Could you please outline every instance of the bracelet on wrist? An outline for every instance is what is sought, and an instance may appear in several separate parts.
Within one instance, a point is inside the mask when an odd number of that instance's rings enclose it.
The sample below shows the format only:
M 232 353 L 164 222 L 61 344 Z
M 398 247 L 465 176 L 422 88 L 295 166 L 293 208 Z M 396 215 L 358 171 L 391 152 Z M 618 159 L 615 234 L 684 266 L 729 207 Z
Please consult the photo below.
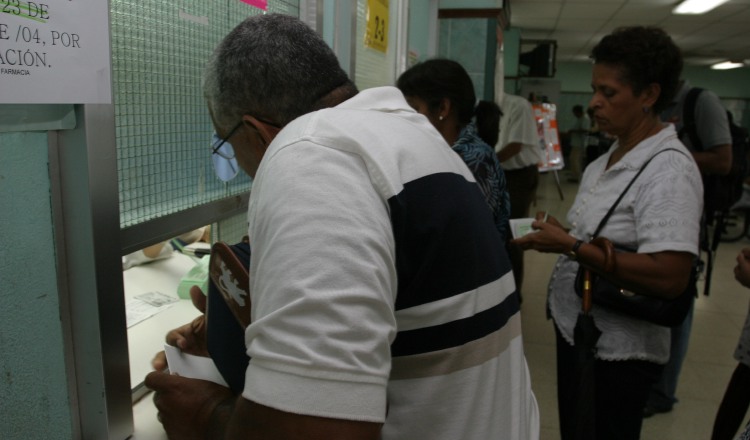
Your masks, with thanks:
M 578 259 L 578 251 L 581 246 L 583 243 L 583 241 L 579 239 L 574 243 L 570 251 L 567 252 L 567 256 L 571 259 L 575 261 L 579 260 Z

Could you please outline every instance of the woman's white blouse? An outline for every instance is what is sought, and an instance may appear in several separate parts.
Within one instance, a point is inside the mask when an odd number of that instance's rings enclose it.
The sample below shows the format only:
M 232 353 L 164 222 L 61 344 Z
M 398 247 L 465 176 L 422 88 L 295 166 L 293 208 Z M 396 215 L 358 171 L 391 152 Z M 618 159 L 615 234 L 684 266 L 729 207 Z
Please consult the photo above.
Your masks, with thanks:
M 664 152 L 653 159 L 625 195 L 599 235 L 608 238 L 614 243 L 646 253 L 666 251 L 682 251 L 699 255 L 699 232 L 703 201 L 703 187 L 700 173 L 691 155 L 678 139 L 672 124 L 666 126 L 657 134 L 644 140 L 609 169 L 604 171 L 610 155 L 618 146 L 617 141 L 607 153 L 590 164 L 584 172 L 578 194 L 567 216 L 571 235 L 588 242 L 601 220 L 623 190 L 647 160 L 661 150 L 672 148 L 681 150 Z M 663 364 L 668 361 L 670 344 L 669 329 L 594 306 L 592 312 L 596 325 L 603 333 L 597 344 L 597 357 L 606 360 L 640 359 Z M 574 280 L 579 264 L 562 254 L 558 259 L 549 283 L 548 302 L 549 311 L 562 335 L 569 343 L 573 344 L 573 331 L 582 303 L 574 291 Z

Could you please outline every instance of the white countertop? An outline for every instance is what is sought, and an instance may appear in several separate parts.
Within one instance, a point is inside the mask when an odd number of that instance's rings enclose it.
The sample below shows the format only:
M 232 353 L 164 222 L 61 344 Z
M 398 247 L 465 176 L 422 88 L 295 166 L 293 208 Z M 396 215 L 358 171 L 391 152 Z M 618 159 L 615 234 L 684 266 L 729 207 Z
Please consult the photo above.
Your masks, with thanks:
M 158 292 L 180 300 L 156 314 L 128 328 L 128 346 L 130 363 L 131 389 L 140 388 L 146 375 L 152 371 L 151 360 L 157 352 L 162 351 L 167 332 L 191 321 L 200 314 L 189 299 L 179 299 L 177 288 L 183 276 L 197 264 L 195 259 L 175 251 L 171 257 L 132 267 L 123 272 L 125 296 L 126 304 L 140 294 L 148 292 Z M 156 410 L 153 405 L 152 394 L 150 393 L 134 404 L 133 409 L 135 432 L 132 439 L 147 440 L 167 439 L 161 425 L 156 418 Z
M 153 403 L 153 393 L 150 392 L 133 405 L 134 429 L 134 433 L 128 440 L 167 440 L 168 438 L 161 424 L 157 419 L 157 411 Z

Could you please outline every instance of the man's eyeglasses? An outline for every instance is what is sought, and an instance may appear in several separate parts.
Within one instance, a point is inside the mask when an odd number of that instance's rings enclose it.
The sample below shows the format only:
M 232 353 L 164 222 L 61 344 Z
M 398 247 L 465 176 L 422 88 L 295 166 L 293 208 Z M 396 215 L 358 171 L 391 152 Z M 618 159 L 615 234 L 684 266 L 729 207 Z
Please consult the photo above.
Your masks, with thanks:
M 232 128 L 225 138 L 221 138 L 214 132 L 212 135 L 211 147 L 212 145 L 212 159 L 217 177 L 225 182 L 232 180 L 238 173 L 239 169 L 234 150 L 230 142 L 228 141 L 243 124 L 243 121 L 240 122 Z
M 241 121 L 232 128 L 225 138 L 221 138 L 214 132 L 212 136 L 211 147 L 212 145 L 212 158 L 216 174 L 221 180 L 227 182 L 233 179 L 238 174 L 239 168 L 236 158 L 234 149 L 229 140 L 242 125 L 245 121 Z M 250 118 L 265 124 L 278 132 L 280 129 L 275 123 L 259 118 Z

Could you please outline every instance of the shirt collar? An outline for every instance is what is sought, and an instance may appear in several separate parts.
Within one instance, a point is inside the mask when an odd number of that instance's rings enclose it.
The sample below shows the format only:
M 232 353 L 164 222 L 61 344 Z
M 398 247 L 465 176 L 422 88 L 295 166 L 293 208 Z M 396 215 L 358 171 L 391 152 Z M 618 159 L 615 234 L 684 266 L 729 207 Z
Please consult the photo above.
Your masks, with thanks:
M 663 149 L 668 148 L 666 144 L 670 138 L 677 139 L 677 134 L 673 124 L 664 124 L 662 129 L 654 135 L 642 141 L 631 150 L 624 155 L 620 161 L 614 165 L 609 169 L 638 169 L 652 156 Z M 610 153 L 616 149 L 616 147 L 610 148 Z
M 385 86 L 381 87 L 376 87 L 363 90 L 353 97 L 336 106 L 336 108 L 346 109 L 373 110 L 387 112 L 397 112 L 404 111 L 415 112 L 408 104 L 400 90 L 398 88 L 390 86 Z

